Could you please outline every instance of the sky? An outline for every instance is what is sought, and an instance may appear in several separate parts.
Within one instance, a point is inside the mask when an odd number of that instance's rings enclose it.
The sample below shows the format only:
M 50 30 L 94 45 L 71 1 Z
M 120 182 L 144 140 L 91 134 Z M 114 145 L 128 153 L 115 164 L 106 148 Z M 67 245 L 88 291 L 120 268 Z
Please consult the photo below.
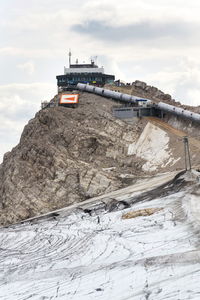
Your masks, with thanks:
M 140 80 L 157 87 L 166 93 L 171 94 L 173 98 L 183 103 L 191 105 L 200 105 L 200 0 L 125 0 L 121 1 L 111 0 L 22 0 L 0 0 L 0 103 L 0 163 L 4 153 L 11 150 L 19 141 L 24 126 L 35 114 L 40 109 L 41 101 L 50 100 L 57 93 L 56 76 L 64 73 L 64 66 L 68 66 L 68 52 L 71 47 L 73 63 L 78 58 L 79 62 L 89 62 L 90 58 L 97 56 L 97 65 L 104 66 L 106 74 L 114 74 L 116 78 L 129 82 Z

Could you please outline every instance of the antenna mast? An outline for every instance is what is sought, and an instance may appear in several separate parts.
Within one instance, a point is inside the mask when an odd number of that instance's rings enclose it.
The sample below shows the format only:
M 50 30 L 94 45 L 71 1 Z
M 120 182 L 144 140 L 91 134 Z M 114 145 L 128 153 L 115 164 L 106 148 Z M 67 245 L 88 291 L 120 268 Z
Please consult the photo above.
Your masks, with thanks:
M 72 57 L 71 49 L 69 49 L 69 67 L 70 69 L 71 61 L 71 55 Z

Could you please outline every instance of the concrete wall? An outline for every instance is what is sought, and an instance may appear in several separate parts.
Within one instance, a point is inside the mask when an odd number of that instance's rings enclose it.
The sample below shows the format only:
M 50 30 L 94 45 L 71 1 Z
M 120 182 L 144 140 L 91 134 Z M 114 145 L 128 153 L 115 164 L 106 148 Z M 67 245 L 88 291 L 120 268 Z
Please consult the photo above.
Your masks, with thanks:
M 177 116 L 170 114 L 164 114 L 164 116 L 163 120 L 165 121 L 172 126 L 177 129 L 184 131 L 190 135 L 191 136 L 195 137 L 199 137 L 200 135 L 199 133 L 200 129 L 200 124 L 197 123 L 190 120 L 181 118 Z

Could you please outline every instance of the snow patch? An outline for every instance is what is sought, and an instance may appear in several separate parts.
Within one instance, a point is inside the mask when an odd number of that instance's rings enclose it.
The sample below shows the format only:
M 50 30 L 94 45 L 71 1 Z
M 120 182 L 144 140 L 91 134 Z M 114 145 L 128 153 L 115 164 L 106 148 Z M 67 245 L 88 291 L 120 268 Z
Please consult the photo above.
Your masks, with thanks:
M 146 162 L 142 168 L 145 171 L 153 171 L 160 167 L 164 167 L 170 163 L 174 164 L 175 162 L 171 156 L 171 152 L 169 149 L 169 137 L 166 132 L 151 123 L 148 123 L 139 138 L 137 142 L 129 145 L 128 151 L 128 155 L 136 155 L 136 156 L 146 160 Z
M 182 205 L 182 198 L 185 202 L 190 194 L 197 198 L 191 197 L 194 214 L 200 188 L 194 177 L 192 182 L 188 172 L 183 179 L 188 180 L 192 184 L 177 192 L 172 193 L 164 197 L 157 197 L 133 204 L 130 208 L 114 212 L 109 212 L 91 216 L 82 209 L 74 209 L 69 215 L 65 209 L 66 215 L 15 225 L 0 229 L 1 252 L 0 267 L 0 300 L 20 300 L 24 299 L 39 300 L 49 300 L 53 299 L 68 300 L 88 300 L 93 299 L 104 300 L 111 299 L 122 300 L 129 299 L 140 300 L 147 299 L 152 300 L 199 299 L 199 282 L 200 270 L 199 259 L 200 255 L 199 248 L 199 237 L 197 232 L 191 228 L 191 223 L 188 218 L 180 219 L 177 215 L 180 211 L 176 204 Z M 109 196 L 115 199 L 123 194 L 126 201 L 132 191 L 143 193 L 148 187 L 155 188 L 155 184 L 166 182 L 176 174 L 170 173 L 143 180 L 132 187 L 113 192 Z M 136 218 L 122 219 L 122 215 L 132 211 L 157 210 L 157 208 L 163 208 L 154 214 L 146 215 L 141 214 Z M 100 196 L 105 203 L 108 196 Z M 94 198 L 84 202 L 94 202 Z M 84 205 L 79 203 L 80 208 Z

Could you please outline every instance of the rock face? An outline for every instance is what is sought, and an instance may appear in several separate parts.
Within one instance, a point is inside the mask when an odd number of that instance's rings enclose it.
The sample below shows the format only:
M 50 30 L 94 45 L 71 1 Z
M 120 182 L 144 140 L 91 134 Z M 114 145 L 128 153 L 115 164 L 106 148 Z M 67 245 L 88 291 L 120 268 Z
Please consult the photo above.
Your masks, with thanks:
M 147 94 L 154 98 L 159 98 L 160 100 L 164 100 L 171 101 L 172 99 L 170 95 L 168 94 L 166 94 L 157 88 L 146 84 L 147 83 L 137 80 L 136 81 L 132 83 L 132 87 L 133 91 L 134 89 L 139 91 L 143 91 L 144 95 L 145 93 Z
M 184 105 L 182 104 L 178 101 L 172 98 L 173 97 L 169 94 L 165 93 L 157 88 L 139 80 L 135 80 L 134 82 L 125 84 L 125 83 L 119 86 L 106 85 L 105 87 L 112 90 L 118 91 L 122 93 L 130 94 L 135 96 L 147 98 L 152 100 L 156 103 L 161 101 L 178 107 L 198 113 L 200 113 L 200 106 L 194 106 Z
M 125 84 L 118 86 L 113 86 L 107 85 L 106 88 L 118 91 L 124 93 L 131 94 L 136 96 L 149 98 L 156 102 L 161 101 L 167 102 L 168 103 L 172 103 L 172 101 L 174 105 L 175 100 L 173 99 L 172 99 L 171 95 L 167 94 L 163 92 L 157 88 L 153 86 L 147 85 L 148 84 L 144 82 L 139 80 L 135 80 L 131 85 L 130 83 L 126 85 Z M 182 105 L 178 102 L 175 103 L 177 106 Z
M 113 102 L 104 98 L 84 93 L 80 98 L 80 105 L 77 109 L 57 107 L 46 109 L 38 112 L 34 118 L 25 127 L 18 145 L 12 151 L 5 154 L 3 163 L 0 167 L 0 224 L 8 224 L 69 205 L 75 202 L 79 202 L 102 193 L 111 191 L 124 186 L 127 172 L 133 176 L 140 171 L 140 160 L 133 157 L 127 157 L 128 146 L 136 140 L 143 127 L 142 122 L 132 125 L 112 118 L 111 109 Z

